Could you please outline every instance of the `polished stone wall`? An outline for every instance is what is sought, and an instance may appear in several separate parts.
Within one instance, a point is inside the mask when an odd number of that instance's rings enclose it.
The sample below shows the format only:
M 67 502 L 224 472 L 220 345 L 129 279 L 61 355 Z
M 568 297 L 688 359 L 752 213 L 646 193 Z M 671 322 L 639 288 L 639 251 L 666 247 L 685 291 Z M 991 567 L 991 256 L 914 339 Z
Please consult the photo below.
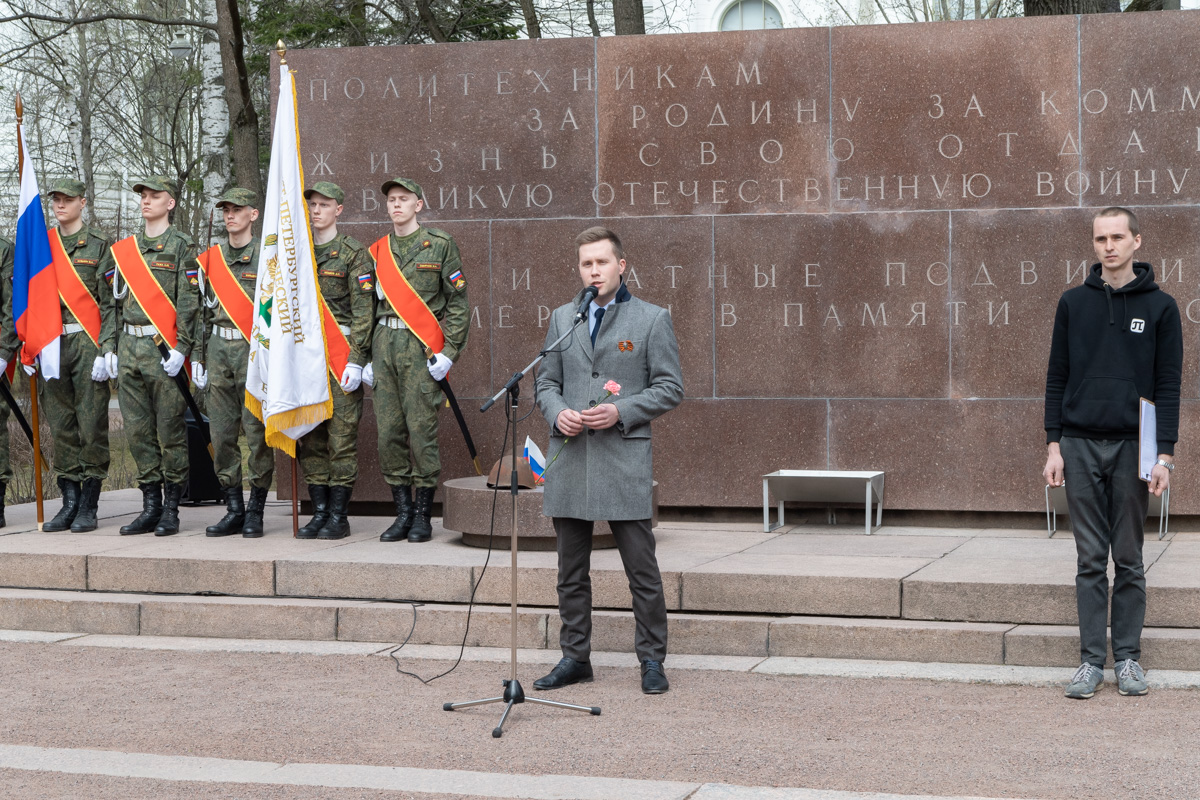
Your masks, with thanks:
M 544 337 L 547 316 L 578 289 L 572 236 L 598 221 L 617 230 L 626 244 L 632 292 L 672 310 L 680 343 L 687 400 L 656 426 L 656 474 L 666 506 L 752 506 L 761 502 L 761 474 L 782 468 L 884 469 L 889 508 L 1033 512 L 1042 507 L 1042 391 L 1054 308 L 1061 291 L 1079 283 L 1091 261 L 1090 215 L 1110 203 L 1136 207 L 1145 239 L 1141 253 L 1184 311 L 1186 346 L 1183 423 L 1173 512 L 1200 513 L 1198 368 L 1194 334 L 1200 318 L 1200 208 L 1200 17 L 1190 11 L 932 24 L 289 52 L 296 74 L 306 181 L 336 180 L 348 193 L 342 229 L 369 243 L 389 230 L 378 187 L 386 177 L 404 173 L 422 182 L 428 201 L 424 221 L 450 231 L 460 243 L 474 312 L 469 347 L 451 375 L 487 464 L 496 458 L 505 424 L 501 413 L 474 410 L 505 378 L 532 358 Z M 358 500 L 388 496 L 374 465 L 374 422 L 365 421 Z M 471 472 L 453 417 L 445 412 L 442 437 L 446 479 Z M 547 428 L 536 414 L 519 427 L 545 445 Z

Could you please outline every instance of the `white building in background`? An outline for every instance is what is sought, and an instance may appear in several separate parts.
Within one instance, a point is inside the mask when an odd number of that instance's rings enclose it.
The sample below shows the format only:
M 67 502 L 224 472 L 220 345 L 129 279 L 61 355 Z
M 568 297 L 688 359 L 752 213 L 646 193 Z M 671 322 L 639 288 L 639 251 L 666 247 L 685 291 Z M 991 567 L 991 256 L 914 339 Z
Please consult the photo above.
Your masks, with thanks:
M 789 18 L 786 5 L 768 0 L 695 0 L 690 21 L 690 31 L 697 32 L 733 31 L 774 29 L 800 26 L 805 24 L 802 20 Z

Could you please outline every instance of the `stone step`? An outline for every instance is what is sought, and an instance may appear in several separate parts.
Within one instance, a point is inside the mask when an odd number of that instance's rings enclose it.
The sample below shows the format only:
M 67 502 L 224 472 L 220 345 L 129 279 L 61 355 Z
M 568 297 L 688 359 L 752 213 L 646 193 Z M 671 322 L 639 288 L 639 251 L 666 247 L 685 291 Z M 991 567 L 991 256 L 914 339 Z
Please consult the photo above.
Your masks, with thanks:
M 468 613 L 467 605 L 273 597 L 216 597 L 28 589 L 0 589 L 0 629 L 175 637 L 401 643 L 451 645 L 462 644 Z M 779 616 L 669 612 L 669 651 L 674 654 L 767 657 L 785 656 L 896 661 L 1070 667 L 1078 664 L 1078 631 L 1066 626 L 807 616 Z M 1150 669 L 1200 670 L 1200 628 L 1146 628 L 1143 638 L 1143 664 Z M 510 647 L 511 618 L 508 606 L 476 605 L 471 611 L 467 646 Z M 559 619 L 554 608 L 518 607 L 517 644 L 520 648 L 557 650 Z M 634 622 L 629 611 L 601 610 L 593 614 L 593 646 L 596 651 L 629 652 L 633 650 Z
M 767 533 L 756 524 L 662 522 L 654 533 L 668 611 L 695 618 L 718 614 L 727 618 L 838 617 L 940 623 L 1071 626 L 1077 622 L 1074 595 L 1075 545 L 1068 532 L 1049 538 L 1039 530 L 883 527 L 866 537 L 857 526 L 798 525 Z M 202 530 L 223 511 L 213 506 L 186 509 L 185 531 L 168 538 L 118 536 L 117 529 L 140 507 L 137 492 L 121 491 L 104 494 L 100 529 L 88 534 L 37 533 L 31 505 L 10 507 L 7 527 L 0 531 L 0 586 L 113 593 L 277 597 L 351 598 L 366 604 L 383 600 L 462 605 L 472 597 L 483 606 L 507 607 L 512 581 L 510 553 L 468 547 L 436 518 L 432 542 L 418 545 L 377 541 L 389 519 L 354 516 L 350 538 L 334 541 L 292 539 L 288 505 L 269 502 L 264 539 L 207 538 Z M 1148 603 L 1147 626 L 1186 629 L 1200 625 L 1200 533 L 1175 533 L 1161 541 L 1151 537 L 1145 545 Z M 518 561 L 518 604 L 528 607 L 556 608 L 557 557 L 554 552 L 521 552 Z M 592 553 L 593 603 L 599 608 L 628 610 L 632 602 L 618 551 L 605 550 Z M 902 652 L 907 639 L 897 634 L 895 647 Z M 91 618 L 117 612 L 92 610 Z M 888 629 L 882 625 L 872 636 L 883 637 Z

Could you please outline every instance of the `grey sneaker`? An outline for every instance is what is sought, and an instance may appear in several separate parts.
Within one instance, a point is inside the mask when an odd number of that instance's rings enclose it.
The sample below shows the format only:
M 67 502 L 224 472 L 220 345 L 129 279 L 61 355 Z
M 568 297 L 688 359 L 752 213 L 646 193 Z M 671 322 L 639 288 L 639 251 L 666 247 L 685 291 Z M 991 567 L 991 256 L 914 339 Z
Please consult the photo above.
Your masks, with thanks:
M 1144 671 L 1138 662 L 1132 659 L 1128 659 L 1116 663 L 1114 668 L 1117 677 L 1119 694 L 1125 696 L 1139 696 L 1148 694 L 1148 685 L 1145 679 Z
M 1092 697 L 1103 681 L 1103 671 L 1089 663 L 1083 663 L 1074 674 L 1065 691 L 1065 697 L 1073 699 L 1088 699 Z

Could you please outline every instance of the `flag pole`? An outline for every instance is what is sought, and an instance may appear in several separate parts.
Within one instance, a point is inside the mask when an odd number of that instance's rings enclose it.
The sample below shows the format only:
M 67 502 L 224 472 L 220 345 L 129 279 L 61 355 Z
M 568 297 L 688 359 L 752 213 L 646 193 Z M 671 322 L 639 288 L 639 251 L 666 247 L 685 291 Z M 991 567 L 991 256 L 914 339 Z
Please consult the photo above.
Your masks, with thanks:
M 292 504 L 293 534 L 294 538 L 298 537 L 299 523 L 298 478 L 298 469 L 297 465 L 298 459 L 297 455 L 293 455 L 291 461 L 291 486 Z M 279 56 L 281 65 L 286 65 L 286 47 L 282 39 L 278 39 L 276 45 L 276 51 Z M 298 448 L 298 441 L 296 445 Z
M 29 375 L 30 391 L 32 440 L 34 465 L 34 483 L 36 507 L 36 518 L 38 531 L 42 530 L 44 519 L 42 472 L 42 463 L 40 451 L 40 429 L 36 380 L 36 375 Z M 19 183 L 23 176 L 24 156 L 21 132 L 23 121 L 23 104 L 20 93 L 16 93 L 15 107 L 18 135 L 18 177 Z

